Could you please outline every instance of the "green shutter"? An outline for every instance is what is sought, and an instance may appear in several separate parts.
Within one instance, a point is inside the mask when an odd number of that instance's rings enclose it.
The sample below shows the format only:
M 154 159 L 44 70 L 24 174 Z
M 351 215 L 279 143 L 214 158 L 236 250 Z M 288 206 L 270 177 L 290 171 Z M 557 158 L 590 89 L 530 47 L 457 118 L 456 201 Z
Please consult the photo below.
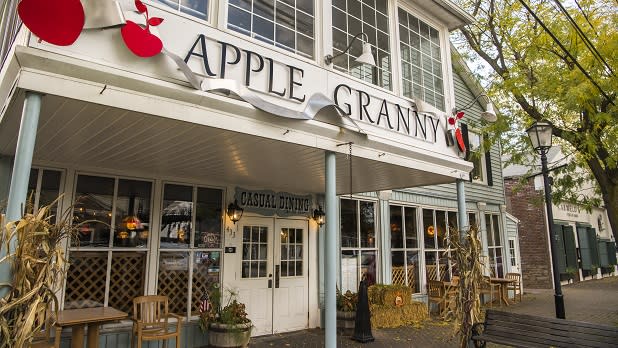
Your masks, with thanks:
M 598 267 L 600 264 L 599 256 L 598 243 L 596 234 L 596 230 L 594 228 L 588 227 L 588 232 L 589 244 L 591 249 L 592 265 L 596 265 Z
M 589 244 L 588 231 L 587 227 L 579 226 L 577 228 L 577 232 L 580 251 L 581 263 L 581 268 L 585 270 L 591 270 L 592 266 L 592 261 L 591 250 Z
M 566 273 L 566 258 L 564 242 L 564 234 L 561 225 L 553 224 L 553 235 L 556 247 L 558 265 L 559 273 Z
M 608 252 L 607 245 L 606 241 L 602 240 L 598 241 L 599 261 L 599 265 L 602 267 L 608 267 L 609 265 Z
M 617 263 L 616 250 L 616 246 L 615 242 L 607 242 L 608 258 L 609 264 L 612 265 L 616 265 Z
M 564 242 L 566 258 L 566 267 L 576 269 L 578 268 L 577 263 L 577 254 L 575 242 L 575 238 L 572 226 L 564 226 L 563 228 Z

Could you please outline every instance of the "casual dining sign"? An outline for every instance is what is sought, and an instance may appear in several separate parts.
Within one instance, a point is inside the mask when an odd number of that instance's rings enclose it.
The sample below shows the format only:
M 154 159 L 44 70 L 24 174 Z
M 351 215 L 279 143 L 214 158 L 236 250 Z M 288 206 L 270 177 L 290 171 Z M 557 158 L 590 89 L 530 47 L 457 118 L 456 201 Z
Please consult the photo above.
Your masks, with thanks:
M 277 215 L 281 217 L 304 215 L 309 215 L 312 208 L 312 195 L 301 196 L 285 192 L 275 192 L 271 190 L 250 190 L 238 187 L 237 186 L 234 198 L 243 209 L 247 212 L 252 212 L 268 216 Z

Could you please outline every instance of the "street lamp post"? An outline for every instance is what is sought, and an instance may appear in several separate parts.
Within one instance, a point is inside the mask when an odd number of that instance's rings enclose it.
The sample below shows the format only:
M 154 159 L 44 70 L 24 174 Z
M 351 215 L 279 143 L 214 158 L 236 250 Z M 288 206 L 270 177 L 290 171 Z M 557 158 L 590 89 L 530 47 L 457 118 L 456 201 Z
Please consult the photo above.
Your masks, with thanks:
M 553 278 L 555 293 L 555 304 L 556 318 L 565 319 L 565 313 L 564 300 L 561 289 L 559 274 L 557 250 L 556 241 L 553 234 L 553 216 L 551 196 L 551 189 L 548 176 L 547 156 L 546 155 L 552 145 L 552 124 L 546 121 L 537 121 L 531 127 L 526 130 L 530 139 L 532 147 L 541 155 L 542 171 L 544 182 L 545 199 L 549 232 L 549 236 L 552 259 Z

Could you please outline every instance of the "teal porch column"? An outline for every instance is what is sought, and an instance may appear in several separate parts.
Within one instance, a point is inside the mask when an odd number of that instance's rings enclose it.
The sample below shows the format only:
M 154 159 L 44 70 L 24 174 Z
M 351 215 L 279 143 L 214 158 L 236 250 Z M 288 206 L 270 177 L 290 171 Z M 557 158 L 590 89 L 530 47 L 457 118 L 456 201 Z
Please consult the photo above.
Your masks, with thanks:
M 324 283 L 325 283 L 325 348 L 337 348 L 336 320 L 336 288 L 337 266 L 337 222 L 335 218 L 337 215 L 336 176 L 336 156 L 334 152 L 329 151 L 325 153 L 325 211 L 326 217 L 324 243 L 325 269 Z
M 21 218 L 26 201 L 29 178 L 30 173 L 41 105 L 42 97 L 41 93 L 31 92 L 26 92 L 26 94 L 19 131 L 9 191 L 6 213 L 6 221 L 13 221 Z M 0 265 L 0 283 L 12 281 L 12 277 L 9 263 L 5 262 Z M 3 244 L 0 250 L 0 259 L 6 255 L 14 252 L 17 245 L 17 239 L 12 239 L 9 244 L 9 250 L 6 250 Z M 4 289 L 4 291 L 0 292 L 0 296 L 4 296 L 8 290 Z

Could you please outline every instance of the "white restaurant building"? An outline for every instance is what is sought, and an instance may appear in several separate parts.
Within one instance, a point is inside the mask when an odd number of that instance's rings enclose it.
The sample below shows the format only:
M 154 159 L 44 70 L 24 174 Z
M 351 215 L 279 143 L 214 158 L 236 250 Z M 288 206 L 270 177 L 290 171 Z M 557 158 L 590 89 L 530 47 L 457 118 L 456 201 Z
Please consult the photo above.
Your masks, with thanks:
M 142 33 L 124 39 L 121 30 L 127 19 L 144 25 L 146 18 L 131 1 L 84 1 L 85 25 L 74 44 L 61 46 L 42 41 L 25 27 L 4 19 L 0 80 L 0 199 L 8 197 L 13 168 L 32 169 L 28 186 L 39 206 L 64 193 L 60 209 L 78 201 L 77 218 L 103 220 L 80 229 L 80 244 L 66 246 L 71 265 L 60 299 L 64 309 L 106 305 L 130 312 L 133 297 L 145 294 L 169 295 L 173 311 L 191 319 L 184 328 L 183 345 L 191 347 L 205 342 L 195 322 L 200 297 L 209 284 L 220 281 L 224 288 L 237 288 L 255 326 L 254 336 L 321 326 L 325 268 L 336 268 L 340 287 L 355 289 L 364 273 L 375 282 L 391 282 L 395 266 L 403 271 L 403 282 L 415 287 L 415 297 L 422 299 L 429 264 L 435 277 L 448 280 L 450 270 L 442 238 L 459 219 L 457 197 L 463 198 L 463 180 L 474 198 L 464 203 L 465 215 L 482 227 L 484 247 L 497 274 L 513 271 L 516 264 L 502 265 L 503 255 L 515 257 L 516 236 L 511 246 L 497 148 L 482 166 L 471 184 L 467 182 L 473 167 L 446 137 L 460 79 L 455 80 L 448 33 L 473 19 L 449 0 L 315 0 L 144 1 L 150 18 L 163 18 L 163 22 Z M 129 321 L 105 326 L 100 341 L 106 348 L 128 345 Z M 363 49 L 355 34 L 365 33 L 376 61 L 376 67 L 354 62 Z M 159 36 L 164 51 L 149 58 L 139 57 L 128 48 L 154 42 Z M 324 248 L 336 242 L 339 255 L 336 265 L 324 264 Z M 245 210 L 236 224 L 225 214 L 227 206 L 235 201 Z M 476 119 L 483 104 L 473 101 L 477 91 L 469 91 L 456 105 L 472 102 Z M 144 226 L 140 231 L 128 232 L 122 222 L 136 215 Z M 327 224 L 320 228 L 310 215 L 319 207 L 325 208 Z M 34 143 L 33 154 L 16 149 L 21 140 Z M 350 43 L 352 49 L 326 64 L 325 55 L 343 53 Z M 324 204 L 336 194 L 335 206 Z M 329 227 L 342 232 L 328 235 Z M 331 192 L 326 183 L 336 180 Z M 405 189 L 431 185 L 435 188 Z

